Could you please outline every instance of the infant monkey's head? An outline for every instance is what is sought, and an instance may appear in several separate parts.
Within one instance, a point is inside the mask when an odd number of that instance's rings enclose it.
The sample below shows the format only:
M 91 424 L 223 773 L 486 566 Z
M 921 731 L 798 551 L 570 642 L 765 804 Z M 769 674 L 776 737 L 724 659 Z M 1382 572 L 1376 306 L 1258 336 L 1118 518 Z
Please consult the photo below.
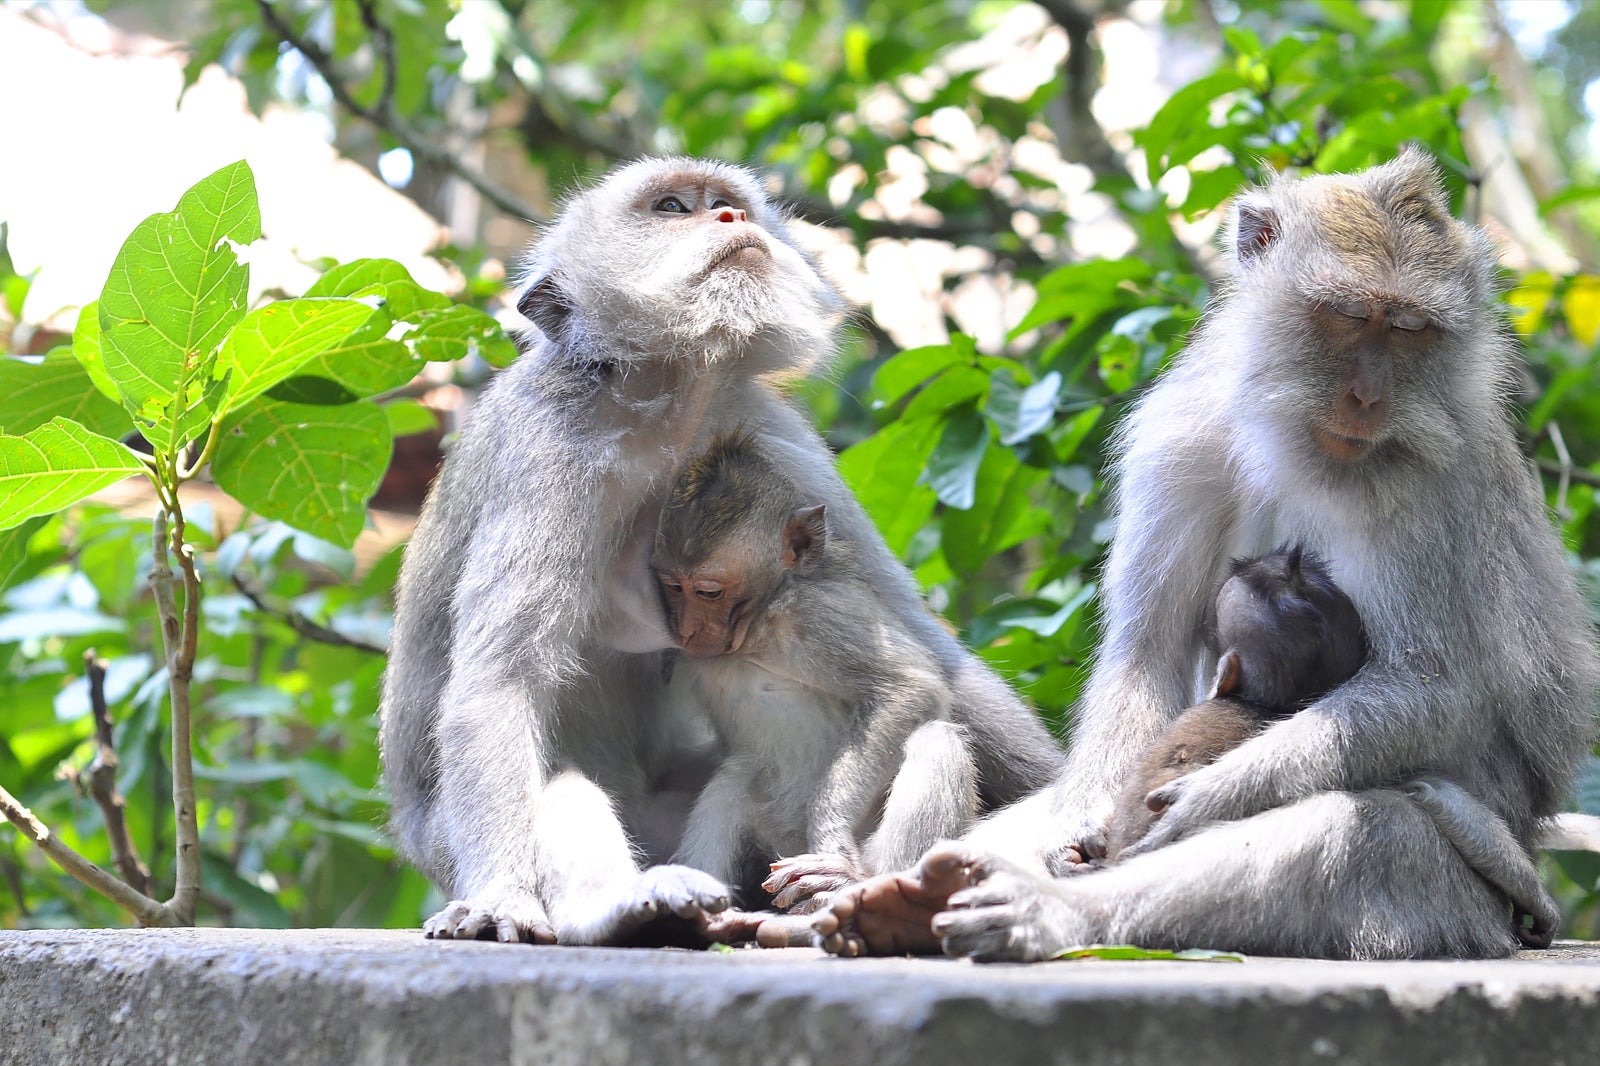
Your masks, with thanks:
M 1217 636 L 1222 652 L 1212 696 L 1232 696 L 1278 714 L 1299 709 L 1352 677 L 1366 660 L 1367 644 L 1360 616 L 1351 599 L 1338 587 L 1320 558 L 1297 545 L 1233 563 L 1231 575 L 1219 590 L 1217 601 Z

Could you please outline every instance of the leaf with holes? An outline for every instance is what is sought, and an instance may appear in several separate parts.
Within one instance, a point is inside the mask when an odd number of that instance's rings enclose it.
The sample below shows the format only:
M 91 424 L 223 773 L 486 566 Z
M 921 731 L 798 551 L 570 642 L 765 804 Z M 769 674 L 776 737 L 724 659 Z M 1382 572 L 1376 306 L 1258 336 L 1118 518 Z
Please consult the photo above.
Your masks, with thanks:
M 130 475 L 143 472 L 146 468 L 138 455 L 119 442 L 97 434 L 68 419 L 58 417 L 22 436 L 0 435 L 0 530 L 12 528 L 35 516 L 51 514 Z
M 365 522 L 366 502 L 379 486 L 391 455 L 392 439 L 387 416 L 378 405 L 365 401 L 339 406 L 304 405 L 260 398 L 226 421 L 212 461 L 212 473 L 218 485 L 256 512 L 345 547 L 351 547 Z
M 359 300 L 342 298 L 302 298 L 279 301 L 249 313 L 235 326 L 224 341 L 218 363 L 219 372 L 233 371 L 226 402 L 229 408 L 240 407 L 300 370 L 307 362 L 344 341 L 374 314 L 372 306 Z
M 238 261 L 233 244 L 247 244 L 260 237 L 260 219 L 253 174 L 242 160 L 207 177 L 186 192 L 172 213 L 151 215 L 136 227 L 119 250 L 97 306 L 104 368 L 128 406 L 135 411 L 153 412 L 185 400 L 189 385 L 227 333 L 246 313 L 249 268 Z
M 107 398 L 120 404 L 122 400 L 115 384 L 104 367 L 98 315 L 98 301 L 93 301 L 81 309 L 74 330 L 71 349 L 73 354 L 82 365 L 99 391 Z
M 59 416 L 75 421 L 92 432 L 110 436 L 122 436 L 133 429 L 129 417 L 119 404 L 105 398 L 95 387 L 89 373 L 66 347 L 53 350 L 38 364 L 11 357 L 0 357 L 0 431 L 15 435 L 25 433 Z

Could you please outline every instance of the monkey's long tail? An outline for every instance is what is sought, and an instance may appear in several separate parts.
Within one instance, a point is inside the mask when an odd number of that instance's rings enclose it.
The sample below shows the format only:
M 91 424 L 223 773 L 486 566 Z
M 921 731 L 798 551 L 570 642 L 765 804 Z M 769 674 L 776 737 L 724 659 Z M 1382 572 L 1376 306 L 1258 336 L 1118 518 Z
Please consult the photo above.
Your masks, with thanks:
M 1575 813 L 1560 813 L 1550 819 L 1539 833 L 1536 843 L 1540 849 L 1555 850 L 1600 851 L 1600 816 Z

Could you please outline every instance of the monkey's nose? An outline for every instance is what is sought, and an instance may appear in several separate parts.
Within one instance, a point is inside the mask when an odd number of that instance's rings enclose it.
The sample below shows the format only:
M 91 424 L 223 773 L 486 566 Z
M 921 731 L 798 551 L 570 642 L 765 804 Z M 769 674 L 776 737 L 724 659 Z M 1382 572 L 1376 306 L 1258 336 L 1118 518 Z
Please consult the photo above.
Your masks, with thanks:
M 742 222 L 747 220 L 746 212 L 744 210 L 730 207 L 724 207 L 717 212 L 716 221 L 723 222 Z

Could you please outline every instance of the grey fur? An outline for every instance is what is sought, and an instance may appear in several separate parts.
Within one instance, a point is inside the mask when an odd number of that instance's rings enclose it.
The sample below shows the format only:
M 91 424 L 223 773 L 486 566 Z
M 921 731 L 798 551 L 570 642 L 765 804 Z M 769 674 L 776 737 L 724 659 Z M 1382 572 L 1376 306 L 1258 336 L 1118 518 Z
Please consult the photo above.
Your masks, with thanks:
M 402 852 L 444 889 L 452 901 L 426 924 L 431 936 L 627 943 L 664 913 L 688 918 L 727 905 L 725 885 L 685 867 L 640 868 L 671 853 L 677 843 L 671 800 L 688 799 L 704 779 L 708 753 L 697 707 L 678 701 L 662 682 L 659 652 L 670 646 L 645 556 L 661 504 L 682 462 L 719 430 L 742 423 L 852 543 L 885 604 L 988 704 L 1027 713 L 1000 681 L 942 631 L 833 469 L 827 447 L 775 387 L 779 376 L 802 373 L 830 354 L 841 300 L 794 244 L 752 172 L 724 164 L 674 158 L 629 164 L 574 198 L 533 248 L 521 305 L 541 327 L 520 359 L 487 388 L 429 497 L 404 562 L 382 709 L 381 739 L 395 835 Z M 1005 766 L 979 766 L 987 787 L 1016 795 L 1053 771 L 1057 757 L 1048 750 Z M 715 225 L 715 199 L 729 199 L 753 224 Z M 738 263 L 714 265 L 736 242 L 755 233 L 768 250 L 738 252 Z M 663 216 L 658 198 L 670 191 L 693 206 L 688 215 Z
M 1243 198 L 1253 234 L 1275 233 L 1269 247 L 1246 239 L 1230 290 L 1216 301 L 1185 351 L 1125 422 L 1120 436 L 1118 525 L 1103 581 L 1105 636 L 1075 724 L 1067 773 L 1054 789 L 980 825 L 970 843 L 1009 855 L 990 882 L 954 897 L 940 924 L 948 951 L 988 958 L 1040 958 L 1072 943 L 1116 941 L 1333 957 L 1500 956 L 1515 948 L 1504 897 L 1479 876 L 1455 840 L 1401 784 L 1425 773 L 1455 786 L 1496 816 L 1523 858 L 1566 794 L 1594 735 L 1593 709 L 1599 669 L 1593 633 L 1531 466 L 1516 446 L 1506 402 L 1517 356 L 1488 309 L 1493 259 L 1482 234 L 1450 218 L 1431 160 L 1413 149 L 1394 162 L 1354 175 L 1283 180 Z M 1171 807 L 1128 859 L 1105 870 L 1050 882 L 1039 875 L 1070 849 L 1094 851 L 1117 788 L 1141 752 L 1196 694 L 1214 589 L 1231 558 L 1293 539 L 1319 552 L 1362 612 L 1371 659 L 1355 678 L 1167 789 Z M 1351 463 L 1328 458 L 1312 438 L 1353 372 L 1357 388 L 1385 384 L 1389 409 L 1368 452 Z M 1432 329 L 1385 340 L 1398 349 L 1340 348 L 1336 308 L 1424 315 Z

